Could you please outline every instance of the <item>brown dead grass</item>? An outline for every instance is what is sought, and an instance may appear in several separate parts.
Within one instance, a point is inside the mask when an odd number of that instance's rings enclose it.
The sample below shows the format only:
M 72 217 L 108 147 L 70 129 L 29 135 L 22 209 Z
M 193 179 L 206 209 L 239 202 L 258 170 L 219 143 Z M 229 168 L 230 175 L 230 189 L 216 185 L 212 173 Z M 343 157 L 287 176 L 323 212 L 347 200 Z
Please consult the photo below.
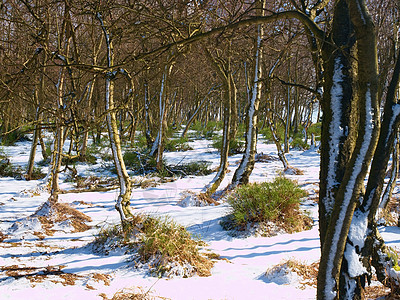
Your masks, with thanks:
M 74 274 L 69 273 L 65 273 L 61 270 L 66 267 L 63 265 L 56 266 L 38 267 L 12 265 L 10 266 L 1 267 L 0 270 L 4 271 L 7 276 L 15 278 L 15 279 L 24 278 L 28 279 L 33 284 L 42 282 L 48 279 L 52 282 L 56 283 L 60 283 L 66 286 L 71 285 L 75 285 L 76 280 L 80 279 L 81 276 Z
M 79 189 L 87 189 L 91 190 L 101 188 L 113 187 L 117 185 L 118 185 L 118 180 L 115 178 L 109 178 L 94 176 L 90 176 L 86 178 L 78 178 L 80 179 L 76 181 L 76 187 Z
M 399 199 L 397 198 L 392 197 L 387 204 L 386 208 L 380 211 L 378 219 L 379 218 L 383 218 L 385 221 L 386 226 L 397 226 L 398 224 L 398 217 L 394 216 L 397 215 L 399 208 Z
M 74 229 L 73 232 L 82 232 L 87 230 L 92 227 L 85 223 L 93 221 L 90 217 L 66 204 L 49 200 L 43 204 L 33 216 L 34 217 L 38 217 L 47 235 L 53 235 L 56 230 L 52 229 L 55 224 L 60 222 L 69 221 Z M 40 211 L 46 205 L 50 207 L 48 209 L 49 213 L 48 215 L 40 215 Z M 41 234 L 37 233 L 36 235 L 41 239 L 45 238 Z
M 274 161 L 278 161 L 279 159 L 279 158 L 269 155 L 265 154 L 261 152 L 262 153 L 256 154 L 255 158 L 255 162 L 268 163 Z
M 400 297 L 395 295 L 390 295 L 390 289 L 380 284 L 381 285 L 367 286 L 365 289 L 365 299 L 377 299 L 383 297 L 383 299 L 400 299 Z
M 0 242 L 3 242 L 7 237 L 7 235 L 3 234 L 0 230 Z
M 304 171 L 301 170 L 297 168 L 289 166 L 289 167 L 286 168 L 283 172 L 284 174 L 289 175 L 304 175 Z
M 110 284 L 110 280 L 111 276 L 108 274 L 95 273 L 91 275 L 93 279 L 94 280 L 98 282 L 102 282 L 101 281 L 105 284 L 103 285 L 109 286 Z
M 158 184 L 155 179 L 146 179 L 142 181 L 139 184 L 142 189 L 145 189 L 151 187 L 156 187 Z
M 139 287 L 135 289 L 126 289 L 119 291 L 113 295 L 114 296 L 110 299 L 103 293 L 98 295 L 104 298 L 102 299 L 104 300 L 172 300 L 169 298 L 162 297 L 158 296 L 150 295 L 150 291 L 145 292 L 142 287 Z
M 317 286 L 317 279 L 319 266 L 319 262 L 315 262 L 309 265 L 301 262 L 295 259 L 288 259 L 275 266 L 267 271 L 266 274 L 269 274 L 275 270 L 281 268 L 286 265 L 291 271 L 296 273 L 301 279 L 300 284 L 301 284 L 300 288 L 303 289 L 307 286 L 310 286 L 316 288 Z

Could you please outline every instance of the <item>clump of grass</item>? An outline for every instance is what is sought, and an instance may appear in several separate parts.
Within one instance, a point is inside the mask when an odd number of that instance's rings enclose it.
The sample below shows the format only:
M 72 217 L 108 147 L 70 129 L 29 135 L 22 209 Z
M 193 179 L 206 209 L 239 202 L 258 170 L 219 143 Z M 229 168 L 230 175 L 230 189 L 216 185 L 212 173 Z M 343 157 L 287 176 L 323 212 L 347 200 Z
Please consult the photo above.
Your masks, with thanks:
M 318 141 L 321 139 L 321 122 L 318 122 L 313 124 L 308 128 L 307 132 L 310 137 L 313 133 L 317 142 Z
M 135 262 L 145 264 L 149 267 L 151 274 L 161 277 L 179 275 L 179 276 L 188 277 L 196 274 L 200 276 L 209 276 L 213 263 L 199 252 L 199 246 L 203 246 L 204 242 L 192 238 L 191 234 L 182 226 L 167 218 L 154 217 L 146 215 L 135 215 L 132 219 L 124 224 L 124 226 L 118 225 L 102 230 L 96 238 L 94 242 L 94 250 L 106 253 L 117 248 L 125 248 L 126 252 L 136 254 Z
M 150 290 L 146 291 L 139 287 L 140 288 L 134 289 L 126 289 L 116 292 L 111 299 L 110 299 L 103 293 L 98 295 L 104 298 L 103 299 L 103 300 L 166 300 L 170 298 L 159 297 L 161 296 L 155 296 L 151 295 Z
M 284 261 L 279 264 L 274 266 L 266 271 L 265 275 L 267 279 L 272 278 L 276 278 L 277 276 L 288 275 L 289 272 L 296 273 L 298 277 L 299 275 L 301 287 L 299 288 L 304 288 L 308 286 L 316 287 L 317 282 L 317 278 L 319 266 L 319 262 L 315 262 L 310 265 L 301 262 L 295 259 L 289 259 Z
M 29 128 L 27 127 L 25 128 L 21 128 L 13 130 L 10 132 L 1 136 L 0 141 L 1 139 L 1 144 L 4 146 L 11 146 L 15 145 L 16 142 L 29 140 L 25 135 L 25 133 L 29 131 Z
M 310 149 L 310 145 L 303 140 L 304 139 L 300 137 L 295 137 L 291 143 L 291 145 L 294 149 L 305 150 L 306 150 Z
M 203 122 L 197 121 L 196 122 L 192 124 L 190 128 L 195 131 L 194 137 L 201 138 L 209 139 L 216 135 L 215 131 L 220 130 L 221 130 L 223 126 L 222 122 L 210 121 L 205 124 Z
M 142 155 L 140 152 L 128 151 L 126 151 L 123 155 L 124 162 L 127 167 L 129 167 L 137 169 L 141 167 L 143 167 L 143 165 L 145 162 L 145 154 Z
M 25 171 L 21 166 L 14 166 L 11 162 L 8 156 L 2 151 L 0 151 L 0 177 L 12 177 L 18 180 L 24 179 L 24 175 Z M 35 179 L 43 178 L 44 176 L 38 168 L 35 168 L 32 176 L 34 180 Z
M 46 174 L 42 172 L 41 168 L 37 167 L 34 167 L 33 170 L 31 177 L 32 181 L 33 180 L 43 179 L 46 175 Z
M 245 149 L 245 142 L 240 140 L 237 138 L 235 139 L 230 141 L 229 144 L 229 153 L 227 154 L 232 155 L 242 153 L 244 153 Z M 221 149 L 222 145 L 222 137 L 217 137 L 211 144 L 212 147 L 217 149 Z
M 289 233 L 301 231 L 310 228 L 312 224 L 312 219 L 300 210 L 300 199 L 308 194 L 303 190 L 293 181 L 284 177 L 279 176 L 272 182 L 256 183 L 239 186 L 228 198 L 228 203 L 232 206 L 232 211 L 225 222 L 221 224 L 225 229 L 230 230 L 244 231 L 253 225 L 260 224 L 267 224 L 271 223 Z
M 180 173 L 186 176 L 188 175 L 205 176 L 210 174 L 214 171 L 210 169 L 209 168 L 209 167 L 211 163 L 206 161 L 195 161 L 184 164 L 181 164 L 173 166 L 169 166 L 169 169 L 173 171 L 173 172 L 177 174 Z
M 192 150 L 194 149 L 187 144 L 189 140 L 187 137 L 182 138 L 182 137 L 179 138 L 171 138 L 167 140 L 164 149 L 166 151 L 171 151 L 169 152 L 180 151 L 185 151 Z
M 400 271 L 399 260 L 399 256 L 397 252 L 392 248 L 391 247 L 387 247 L 386 253 L 392 264 L 392 268 L 397 271 Z

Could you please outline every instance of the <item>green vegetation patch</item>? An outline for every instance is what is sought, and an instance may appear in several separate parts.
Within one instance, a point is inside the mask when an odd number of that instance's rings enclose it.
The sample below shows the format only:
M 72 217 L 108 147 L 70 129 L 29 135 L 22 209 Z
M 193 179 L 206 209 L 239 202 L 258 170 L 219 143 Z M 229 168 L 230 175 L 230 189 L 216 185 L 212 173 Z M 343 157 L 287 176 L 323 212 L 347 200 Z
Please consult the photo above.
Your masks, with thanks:
M 173 152 L 178 151 L 184 151 L 193 150 L 193 148 L 188 145 L 189 139 L 186 137 L 182 138 L 182 137 L 178 138 L 171 138 L 166 141 L 165 147 L 165 151 Z
M 245 142 L 236 138 L 235 140 L 231 140 L 229 143 L 229 153 L 227 154 L 232 155 L 242 153 L 244 153 L 245 149 Z M 212 147 L 217 149 L 221 149 L 223 141 L 222 142 L 222 137 L 217 137 L 211 144 Z
M 124 224 L 124 226 L 118 225 L 105 229 L 101 230 L 93 243 L 93 251 L 108 254 L 111 250 L 123 249 L 126 254 L 132 254 L 132 261 L 134 261 L 136 266 L 147 266 L 151 274 L 160 277 L 169 277 L 176 276 L 189 277 L 194 275 L 205 276 L 210 276 L 213 262 L 199 252 L 199 247 L 206 245 L 200 240 L 193 239 L 190 233 L 182 226 L 168 218 L 154 217 L 147 215 L 135 215 L 131 220 Z
M 215 122 L 217 121 L 210 121 L 206 123 L 198 121 L 197 121 L 190 126 L 191 131 L 192 130 L 196 132 L 190 136 L 197 138 L 203 138 L 207 139 L 211 138 L 216 135 L 216 131 L 220 130 L 223 128 L 223 124 L 221 121 Z
M 232 208 L 231 213 L 221 223 L 224 229 L 236 231 L 251 231 L 252 227 L 258 226 L 261 235 L 272 235 L 277 232 L 282 231 L 290 233 L 310 229 L 312 225 L 312 219 L 302 211 L 300 209 L 300 199 L 308 194 L 298 186 L 296 182 L 281 176 L 275 178 L 274 182 L 255 183 L 239 186 L 235 190 L 228 198 L 228 202 Z

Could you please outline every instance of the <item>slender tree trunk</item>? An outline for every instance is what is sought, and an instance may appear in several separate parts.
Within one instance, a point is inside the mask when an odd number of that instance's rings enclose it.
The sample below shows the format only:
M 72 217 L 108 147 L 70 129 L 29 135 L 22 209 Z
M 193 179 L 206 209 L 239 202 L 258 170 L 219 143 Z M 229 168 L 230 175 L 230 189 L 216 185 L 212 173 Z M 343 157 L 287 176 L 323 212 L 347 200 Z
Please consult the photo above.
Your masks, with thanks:
M 184 130 L 182 133 L 181 137 L 184 138 L 186 135 L 191 125 L 199 114 L 201 110 L 201 109 L 206 102 L 206 101 L 211 93 L 214 89 L 214 87 L 210 88 L 210 89 L 207 94 L 201 101 L 194 112 L 193 113 L 188 120 Z
M 163 156 L 165 135 L 167 127 L 167 119 L 166 121 L 167 113 L 167 81 L 170 74 L 172 70 L 173 64 L 167 64 L 164 69 L 159 96 L 159 121 L 158 132 L 155 140 L 153 144 L 150 152 L 150 156 L 156 156 L 156 167 L 160 172 L 163 168 Z
M 40 128 L 38 124 L 35 124 L 34 127 L 33 133 L 33 137 L 28 163 L 27 170 L 25 175 L 25 179 L 27 180 L 31 180 L 34 169 L 35 156 L 36 154 L 37 145 L 39 141 L 39 134 Z M 39 106 L 37 106 L 35 116 L 35 121 L 38 122 L 39 120 Z M 35 91 L 36 96 L 34 97 L 37 98 L 37 92 Z
M 115 208 L 119 212 L 121 221 L 123 226 L 126 224 L 127 219 L 132 218 L 132 213 L 130 207 L 131 187 L 131 182 L 124 163 L 121 147 L 121 143 L 117 123 L 114 102 L 114 83 L 113 81 L 114 75 L 112 71 L 113 63 L 113 48 L 108 31 L 103 21 L 101 14 L 97 13 L 97 18 L 101 25 L 105 37 L 107 48 L 107 65 L 110 70 L 106 75 L 105 84 L 106 116 L 107 127 L 114 163 L 119 181 L 120 189 Z
M 232 86 L 231 67 L 230 56 L 227 62 L 225 62 L 225 66 L 222 65 L 221 61 L 217 61 L 212 55 L 209 49 L 205 48 L 205 52 L 207 56 L 211 62 L 214 68 L 217 72 L 220 78 L 223 83 L 223 100 L 221 104 L 221 107 L 223 119 L 223 130 L 222 145 L 220 151 L 220 161 L 219 168 L 216 175 L 213 179 L 206 187 L 206 194 L 211 195 L 216 192 L 227 172 L 228 166 L 228 159 L 230 143 L 231 131 L 231 114 L 232 106 L 231 108 L 232 100 Z
M 150 110 L 150 101 L 147 81 L 145 81 L 144 86 L 144 102 L 145 126 L 144 130 L 148 148 L 151 148 L 154 142 L 153 138 L 151 133 L 152 123 L 149 110 Z
M 93 96 L 93 92 L 96 79 L 93 79 L 90 83 L 88 87 L 87 96 L 86 98 L 87 102 L 86 104 L 88 109 L 86 115 L 89 120 L 90 116 L 90 111 L 92 104 L 91 106 Z M 87 153 L 87 149 L 89 136 L 89 130 L 86 128 L 83 135 L 82 140 L 82 145 L 80 149 L 80 153 L 79 154 L 82 160 L 86 160 L 85 159 Z
M 257 140 L 257 134 L 258 112 L 261 96 L 262 83 L 260 79 L 262 78 L 262 69 L 263 49 L 262 45 L 263 33 L 263 29 L 262 25 L 258 25 L 257 30 L 257 39 L 255 45 L 255 55 L 254 78 L 251 91 L 247 91 L 250 97 L 246 112 L 246 124 L 245 147 L 245 152 L 239 166 L 236 170 L 232 180 L 231 187 L 229 188 L 233 188 L 239 184 L 245 184 L 249 182 L 249 178 L 254 168 Z M 257 1 L 257 8 L 260 8 L 258 14 L 260 15 L 264 15 L 263 10 L 266 0 Z
M 222 146 L 220 150 L 220 162 L 218 171 L 213 180 L 209 184 L 206 193 L 211 196 L 217 190 L 225 176 L 228 168 L 228 159 L 230 139 L 231 111 L 231 103 L 230 94 L 231 90 L 229 79 L 227 82 L 223 85 L 225 86 L 224 101 L 224 106 L 223 116 L 224 124 L 223 131 Z

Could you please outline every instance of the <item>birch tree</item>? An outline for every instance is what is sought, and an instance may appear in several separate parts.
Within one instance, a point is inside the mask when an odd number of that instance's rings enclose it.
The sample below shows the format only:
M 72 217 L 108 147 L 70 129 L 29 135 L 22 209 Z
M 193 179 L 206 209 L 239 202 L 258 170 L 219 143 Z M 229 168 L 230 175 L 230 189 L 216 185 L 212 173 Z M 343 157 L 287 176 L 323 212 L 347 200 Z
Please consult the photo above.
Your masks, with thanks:
M 232 97 L 234 97 L 233 93 L 235 93 L 234 88 L 232 85 L 233 80 L 232 76 L 231 59 L 229 55 L 227 61 L 222 60 L 220 57 L 214 57 L 209 49 L 205 47 L 205 52 L 218 75 L 222 83 L 223 91 L 223 97 L 222 101 L 223 109 L 222 116 L 223 114 L 223 128 L 222 145 L 220 151 L 220 162 L 218 170 L 214 178 L 206 187 L 206 194 L 211 195 L 216 192 L 226 174 L 228 166 L 228 157 L 230 144 L 231 132 L 231 124 Z
M 99 22 L 104 35 L 106 47 L 107 67 L 107 71 L 105 75 L 105 95 L 106 117 L 107 126 L 110 144 L 112 152 L 114 164 L 116 169 L 119 182 L 120 190 L 115 207 L 119 214 L 122 224 L 125 225 L 128 218 L 132 217 L 130 206 L 131 190 L 131 183 L 123 158 L 120 137 L 117 125 L 116 115 L 114 101 L 114 82 L 113 80 L 120 70 L 116 69 L 114 66 L 114 57 L 112 40 L 112 36 L 104 21 L 101 13 L 97 12 L 96 17 Z
M 246 115 L 245 152 L 239 166 L 236 170 L 231 183 L 231 188 L 233 188 L 239 184 L 244 184 L 248 183 L 250 175 L 254 167 L 257 141 L 257 134 L 258 110 L 261 98 L 262 80 L 262 71 L 263 49 L 262 45 L 263 33 L 263 25 L 259 24 L 257 27 L 257 36 L 255 44 L 255 59 L 253 83 L 252 85 L 250 101 L 247 108 Z M 257 10 L 257 15 L 264 16 L 265 0 L 257 0 L 255 6 Z

